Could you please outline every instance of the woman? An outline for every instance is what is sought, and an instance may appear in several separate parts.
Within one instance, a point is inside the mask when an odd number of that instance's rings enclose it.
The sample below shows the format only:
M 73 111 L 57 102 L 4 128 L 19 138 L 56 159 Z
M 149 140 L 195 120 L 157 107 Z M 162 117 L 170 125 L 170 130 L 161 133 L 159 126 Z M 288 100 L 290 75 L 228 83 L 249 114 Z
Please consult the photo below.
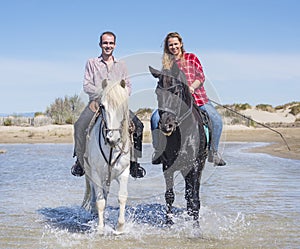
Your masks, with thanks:
M 166 37 L 164 41 L 164 52 L 162 62 L 163 68 L 168 69 L 172 67 L 173 63 L 177 63 L 178 67 L 185 73 L 188 83 L 190 91 L 193 96 L 195 102 L 199 108 L 207 112 L 212 124 L 212 144 L 209 150 L 208 161 L 213 162 L 215 166 L 223 166 L 227 163 L 223 160 L 218 152 L 218 148 L 223 126 L 221 117 L 209 100 L 204 87 L 205 75 L 204 77 L 203 69 L 199 60 L 195 54 L 185 52 L 181 36 L 176 32 L 171 32 Z M 154 152 L 152 160 L 152 164 L 160 164 L 159 152 L 157 149 L 155 131 L 158 127 L 159 115 L 156 109 L 151 118 L 151 124 Z

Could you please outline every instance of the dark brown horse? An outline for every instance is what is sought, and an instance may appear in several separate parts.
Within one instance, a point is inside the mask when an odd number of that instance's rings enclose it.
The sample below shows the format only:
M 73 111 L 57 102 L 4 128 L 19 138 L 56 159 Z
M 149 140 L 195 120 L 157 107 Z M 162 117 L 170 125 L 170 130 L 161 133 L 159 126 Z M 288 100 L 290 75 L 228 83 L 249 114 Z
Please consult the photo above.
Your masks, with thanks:
M 161 158 L 166 187 L 165 197 L 167 209 L 167 224 L 172 224 L 172 207 L 175 197 L 173 189 L 174 185 L 174 175 L 175 171 L 180 171 L 185 180 L 185 198 L 187 202 L 187 213 L 195 219 L 195 224 L 198 224 L 199 213 L 200 209 L 200 179 L 207 155 L 207 142 L 202 120 L 198 107 L 194 103 L 192 96 L 189 91 L 185 75 L 178 67 L 175 63 L 170 70 L 159 71 L 151 67 L 149 67 L 151 73 L 158 81 L 156 92 L 158 103 L 158 109 L 160 118 L 159 123 L 159 144 L 164 146 L 161 149 Z

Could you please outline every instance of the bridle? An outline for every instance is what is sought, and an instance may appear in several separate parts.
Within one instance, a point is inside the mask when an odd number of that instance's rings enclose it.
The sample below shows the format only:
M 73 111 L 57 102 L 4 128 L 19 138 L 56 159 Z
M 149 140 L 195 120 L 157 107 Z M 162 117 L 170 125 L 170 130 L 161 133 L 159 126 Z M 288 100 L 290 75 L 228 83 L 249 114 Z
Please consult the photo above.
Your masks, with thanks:
M 176 110 L 174 110 L 170 108 L 165 104 L 167 103 L 163 103 L 163 106 L 159 106 L 159 110 L 170 113 L 174 115 L 176 119 L 175 122 L 177 126 L 180 126 L 185 119 L 190 115 L 192 114 L 193 102 L 191 101 L 190 105 L 187 111 L 181 115 L 180 116 L 181 110 L 180 112 L 181 105 L 178 105 L 178 109 Z M 165 91 L 177 96 L 185 103 L 184 101 L 186 98 L 187 97 L 183 87 L 182 84 L 184 83 L 176 83 L 176 84 L 169 87 L 164 87 L 158 84 L 157 87 L 158 90 Z M 177 87 L 178 90 L 173 92 L 170 90 Z
M 105 109 L 104 105 L 100 104 L 99 107 L 99 109 L 101 121 L 102 130 L 101 131 L 104 138 L 105 138 L 107 134 L 108 135 L 114 131 L 119 131 L 121 134 L 122 130 L 121 128 L 108 128 L 106 119 L 105 112 L 106 112 Z M 121 123 L 121 125 L 124 121 L 125 119 L 125 117 Z
M 107 142 L 106 135 L 114 131 L 119 131 L 122 136 L 122 128 L 123 124 L 126 120 L 125 116 L 121 123 L 121 127 L 119 128 L 108 128 L 105 113 L 105 109 L 104 105 L 100 104 L 98 109 L 95 114 L 95 117 L 98 112 L 98 114 L 96 118 L 101 118 L 100 126 L 99 139 L 99 147 L 102 155 L 104 159 L 108 166 L 108 175 L 106 179 L 106 184 L 109 188 L 111 180 L 111 171 L 114 166 L 117 162 L 121 156 L 122 154 L 126 154 L 130 151 L 125 151 L 125 149 L 126 143 L 124 142 L 121 147 L 120 143 L 121 139 L 113 146 Z M 109 155 L 108 159 L 107 157 L 103 150 L 102 145 L 102 140 L 104 140 L 104 144 L 110 146 Z M 112 159 L 114 149 L 118 149 L 119 151 L 118 155 L 117 156 L 113 161 Z

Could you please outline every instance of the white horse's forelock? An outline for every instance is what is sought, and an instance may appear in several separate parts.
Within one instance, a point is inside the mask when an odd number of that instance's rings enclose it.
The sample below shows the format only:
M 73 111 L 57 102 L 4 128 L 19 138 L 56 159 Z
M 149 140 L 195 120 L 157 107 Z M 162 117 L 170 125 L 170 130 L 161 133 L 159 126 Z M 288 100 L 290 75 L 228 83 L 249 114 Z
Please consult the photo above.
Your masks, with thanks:
M 119 110 L 121 111 L 119 112 L 124 114 L 124 118 L 123 116 L 124 121 L 122 125 L 122 142 L 125 143 L 129 137 L 129 113 L 128 100 L 129 96 L 127 87 L 122 87 L 120 82 L 115 82 L 117 83 L 112 83 L 107 85 L 103 90 L 102 96 L 101 99 L 101 103 L 108 103 L 108 106 L 105 107 L 108 112 L 110 108 L 114 110 Z

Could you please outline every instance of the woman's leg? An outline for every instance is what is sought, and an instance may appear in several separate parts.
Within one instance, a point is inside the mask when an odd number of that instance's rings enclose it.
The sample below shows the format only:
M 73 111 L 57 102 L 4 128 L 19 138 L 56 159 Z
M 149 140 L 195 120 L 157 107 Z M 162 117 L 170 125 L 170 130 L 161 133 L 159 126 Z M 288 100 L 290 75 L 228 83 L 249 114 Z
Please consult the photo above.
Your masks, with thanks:
M 212 102 L 208 102 L 208 103 L 201 107 L 199 108 L 206 110 L 208 114 L 212 124 L 212 151 L 218 151 L 219 143 L 223 127 L 222 118 L 215 108 L 211 103 Z
M 154 150 L 154 152 L 152 156 L 152 164 L 160 164 L 161 162 L 160 156 L 161 156 L 162 151 L 160 150 L 159 139 L 159 134 L 160 130 L 158 128 L 159 118 L 160 120 L 159 114 L 157 109 L 152 113 L 150 122 L 151 124 L 152 143 Z
M 220 166 L 224 166 L 226 163 L 220 156 L 218 153 L 219 144 L 222 131 L 223 127 L 222 118 L 215 108 L 211 103 L 212 102 L 208 102 L 208 103 L 200 107 L 200 109 L 204 110 L 207 112 L 212 124 L 212 138 L 211 147 L 209 152 L 213 157 L 213 161 L 215 165 Z

